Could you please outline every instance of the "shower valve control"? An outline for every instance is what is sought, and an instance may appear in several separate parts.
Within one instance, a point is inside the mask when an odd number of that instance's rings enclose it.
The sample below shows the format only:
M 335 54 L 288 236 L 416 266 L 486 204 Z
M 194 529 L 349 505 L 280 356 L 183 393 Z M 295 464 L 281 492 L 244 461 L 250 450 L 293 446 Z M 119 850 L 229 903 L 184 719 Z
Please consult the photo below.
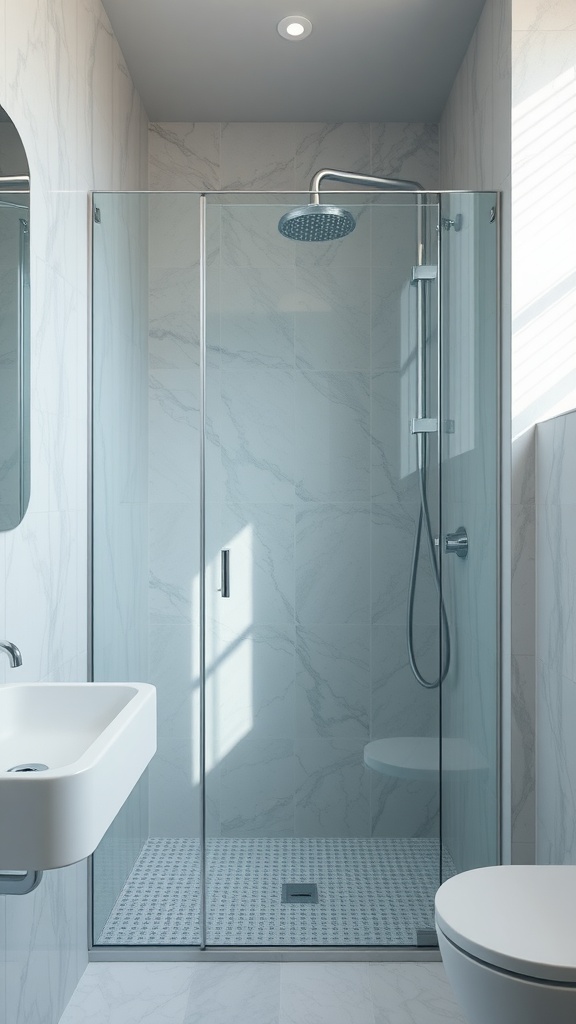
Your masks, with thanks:
M 466 558 L 468 554 L 468 536 L 465 528 L 461 526 L 453 533 L 446 534 L 445 539 L 445 554 L 455 553 L 459 558 Z

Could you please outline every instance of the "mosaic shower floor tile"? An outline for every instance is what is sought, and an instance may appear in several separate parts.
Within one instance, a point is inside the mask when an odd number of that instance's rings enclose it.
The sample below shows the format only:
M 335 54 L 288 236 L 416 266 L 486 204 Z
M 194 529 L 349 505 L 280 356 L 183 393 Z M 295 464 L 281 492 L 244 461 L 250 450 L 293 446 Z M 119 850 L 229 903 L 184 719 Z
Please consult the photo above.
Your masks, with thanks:
M 417 945 L 417 929 L 433 927 L 433 899 L 439 883 L 439 843 L 433 839 L 207 839 L 206 856 L 208 944 L 253 946 L 314 945 Z M 148 839 L 97 941 L 97 945 L 198 945 L 200 941 L 200 845 L 198 839 Z M 318 903 L 283 904 L 282 885 L 293 882 L 317 884 Z M 444 878 L 454 872 L 453 865 L 444 854 Z

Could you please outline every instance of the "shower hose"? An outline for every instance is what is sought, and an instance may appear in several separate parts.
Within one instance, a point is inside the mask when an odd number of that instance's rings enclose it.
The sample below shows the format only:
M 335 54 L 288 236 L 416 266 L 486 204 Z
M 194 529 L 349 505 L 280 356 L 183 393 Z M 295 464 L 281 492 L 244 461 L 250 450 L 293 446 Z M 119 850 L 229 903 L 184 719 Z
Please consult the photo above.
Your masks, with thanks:
M 449 626 L 442 592 L 438 562 L 432 530 L 427 496 L 426 463 L 424 452 L 418 470 L 420 498 L 420 511 L 415 535 L 410 578 L 407 618 L 407 645 L 411 669 L 418 683 L 426 689 L 438 688 L 444 681 L 450 668 L 451 650 Z M 442 663 L 438 677 L 432 680 L 427 680 L 418 667 L 414 646 L 413 627 L 415 595 L 418 572 L 418 565 L 423 529 L 426 538 L 435 585 L 440 602 L 441 635 L 443 640 L 442 651 Z

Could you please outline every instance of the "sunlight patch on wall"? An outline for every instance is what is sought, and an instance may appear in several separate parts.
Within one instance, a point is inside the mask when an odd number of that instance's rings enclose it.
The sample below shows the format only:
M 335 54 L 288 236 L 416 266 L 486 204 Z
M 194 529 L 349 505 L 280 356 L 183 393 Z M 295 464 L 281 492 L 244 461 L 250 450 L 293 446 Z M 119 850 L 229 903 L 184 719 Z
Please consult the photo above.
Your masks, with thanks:
M 513 255 L 514 263 L 513 296 L 513 439 L 537 422 L 576 406 L 576 205 L 573 182 L 576 159 L 576 65 L 546 83 L 513 108 L 512 138 L 515 172 L 513 187 Z

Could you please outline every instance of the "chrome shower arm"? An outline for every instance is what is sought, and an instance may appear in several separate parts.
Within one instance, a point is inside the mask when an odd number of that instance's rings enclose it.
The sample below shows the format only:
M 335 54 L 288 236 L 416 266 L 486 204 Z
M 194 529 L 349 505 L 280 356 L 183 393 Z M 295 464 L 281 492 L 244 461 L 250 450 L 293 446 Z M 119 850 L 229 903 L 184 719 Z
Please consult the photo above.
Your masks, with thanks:
M 422 191 L 422 184 L 412 181 L 390 178 L 384 178 L 352 172 L 329 169 L 322 169 L 315 173 L 310 184 L 310 199 L 312 204 L 318 205 L 320 201 L 319 191 L 321 183 L 325 180 L 338 181 L 386 190 L 411 191 Z

